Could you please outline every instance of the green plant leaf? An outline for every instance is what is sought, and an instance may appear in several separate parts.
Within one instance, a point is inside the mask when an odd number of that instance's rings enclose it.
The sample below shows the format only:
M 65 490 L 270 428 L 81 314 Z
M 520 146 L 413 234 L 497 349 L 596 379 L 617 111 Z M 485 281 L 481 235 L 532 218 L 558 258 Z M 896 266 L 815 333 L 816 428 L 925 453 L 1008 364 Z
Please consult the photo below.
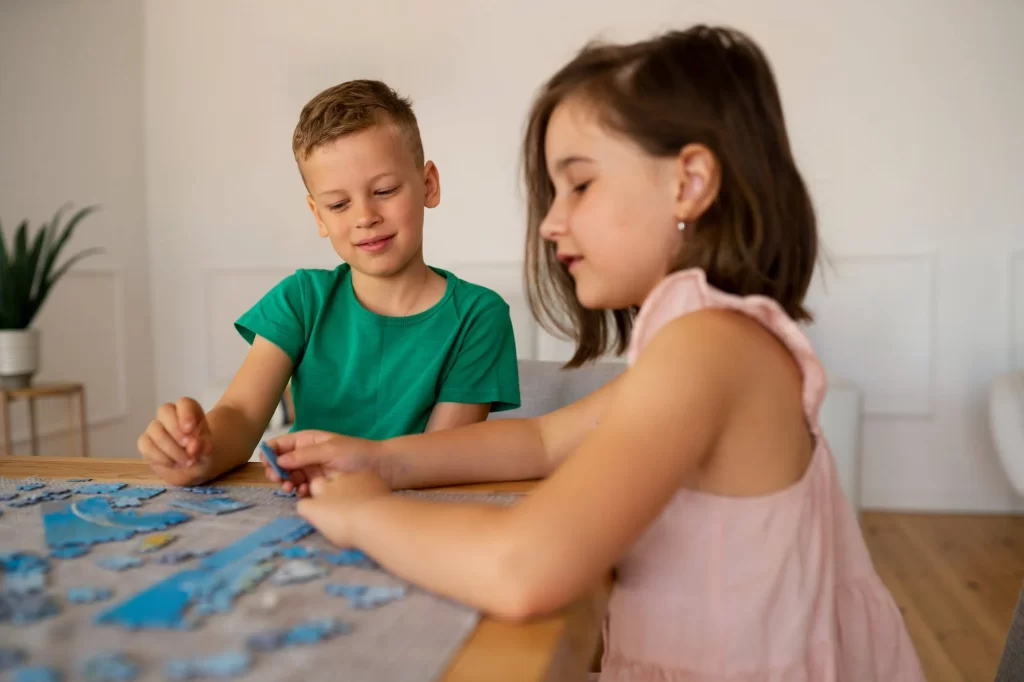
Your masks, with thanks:
M 82 209 L 72 216 L 60 237 L 55 243 L 51 243 L 41 274 L 42 281 L 48 280 L 60 252 L 82 219 L 97 209 L 98 207 L 94 206 L 90 206 Z M 54 225 L 52 237 L 59 231 L 59 225 Z

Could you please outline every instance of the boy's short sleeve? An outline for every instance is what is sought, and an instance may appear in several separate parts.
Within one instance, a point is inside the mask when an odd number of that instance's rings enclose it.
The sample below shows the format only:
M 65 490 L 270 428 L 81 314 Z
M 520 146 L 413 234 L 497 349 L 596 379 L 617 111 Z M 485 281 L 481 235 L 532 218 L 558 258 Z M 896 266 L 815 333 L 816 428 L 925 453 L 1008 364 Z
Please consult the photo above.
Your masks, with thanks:
M 518 367 L 513 329 L 508 305 L 503 301 L 486 307 L 469 321 L 462 343 L 444 378 L 437 402 L 466 403 L 476 404 L 491 403 L 493 412 L 515 409 L 520 406 Z
M 235 328 L 251 346 L 256 336 L 263 337 L 283 350 L 289 357 L 294 365 L 298 366 L 306 341 L 304 310 L 304 291 L 300 272 L 296 272 L 280 282 L 235 322 Z

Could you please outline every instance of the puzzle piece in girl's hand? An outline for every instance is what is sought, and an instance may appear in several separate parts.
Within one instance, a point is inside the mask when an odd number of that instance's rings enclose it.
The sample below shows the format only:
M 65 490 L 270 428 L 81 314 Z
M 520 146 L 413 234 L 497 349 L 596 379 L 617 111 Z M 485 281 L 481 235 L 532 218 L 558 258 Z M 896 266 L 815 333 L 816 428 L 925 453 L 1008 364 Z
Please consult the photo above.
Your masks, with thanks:
M 127 483 L 89 483 L 75 487 L 73 491 L 78 494 L 95 495 L 108 495 L 116 493 L 123 488 L 127 487 Z
M 111 497 L 111 507 L 119 509 L 140 507 L 142 502 L 141 499 L 132 497 Z
M 19 492 L 0 492 L 0 502 L 10 501 L 19 497 Z
M 244 651 L 236 652 L 231 651 L 215 655 L 188 659 L 175 659 L 167 662 L 164 669 L 165 676 L 172 680 L 189 680 L 206 677 L 225 678 L 239 676 L 247 672 L 251 666 L 251 655 Z
M 123 654 L 114 652 L 107 652 L 92 656 L 82 666 L 81 673 L 86 682 L 131 682 L 139 677 L 141 670 L 140 666 Z
M 347 548 L 334 553 L 322 553 L 321 557 L 325 560 L 333 564 L 341 566 L 353 566 L 371 569 L 376 569 L 380 567 L 363 552 L 357 549 Z
M 32 482 L 24 484 L 18 485 L 16 489 L 24 492 L 37 490 L 45 487 L 45 483 L 35 482 Z
M 195 494 L 212 495 L 220 495 L 226 493 L 226 490 L 222 488 L 207 486 L 192 486 L 190 487 L 182 487 L 181 490 L 187 492 Z
M 56 615 L 60 612 L 60 605 L 50 596 L 40 593 L 29 593 L 25 594 L 11 591 L 0 591 L 0 623 L 10 619 L 15 625 L 26 625 Z
M 97 565 L 106 569 L 119 572 L 140 567 L 145 563 L 142 559 L 138 557 L 127 555 L 112 555 L 100 558 L 96 561 Z
M 260 443 L 260 449 L 266 462 L 283 481 L 289 480 L 289 473 L 280 466 L 277 459 L 277 453 L 266 441 Z
M 24 649 L 8 647 L 0 647 L 0 673 L 11 668 L 22 665 L 27 661 L 28 657 Z
M 345 597 L 351 609 L 366 609 L 378 607 L 406 597 L 407 588 L 399 586 L 375 586 L 344 584 L 327 584 L 324 591 L 331 596 Z
M 298 559 L 294 559 L 285 562 L 277 572 L 271 578 L 271 582 L 276 585 L 285 585 L 306 582 L 323 577 L 327 575 L 327 570 L 308 561 Z
M 220 515 L 230 513 L 251 507 L 251 503 L 244 502 L 230 498 L 224 497 L 212 497 L 207 499 L 185 500 L 175 499 L 170 502 L 170 506 L 195 512 Z
M 113 508 L 109 499 L 102 497 L 92 497 L 47 509 L 43 516 L 44 531 L 47 544 L 52 550 L 71 545 L 90 545 L 99 543 L 126 540 L 137 534 L 162 530 L 189 520 L 191 516 L 178 511 L 168 511 L 146 514 L 130 511 L 120 511 Z
M 81 586 L 77 587 L 68 588 L 66 598 L 68 602 L 76 604 L 87 604 L 110 599 L 113 595 L 113 589 L 102 587 Z
M 90 549 L 89 545 L 68 545 L 63 547 L 55 549 L 50 552 L 50 557 L 57 559 L 65 559 L 63 560 L 78 558 L 89 553 Z
M 178 537 L 175 533 L 164 532 L 160 533 L 151 534 L 140 539 L 136 549 L 139 553 L 151 553 L 163 548 L 172 543 Z
M 42 666 L 16 668 L 12 673 L 11 682 L 62 682 L 64 678 L 61 672 L 54 668 Z
M 264 631 L 250 636 L 246 642 L 246 646 L 253 651 L 263 652 L 274 651 L 285 647 L 318 643 L 338 635 L 348 634 L 352 628 L 351 624 L 332 618 L 307 620 L 290 628 Z

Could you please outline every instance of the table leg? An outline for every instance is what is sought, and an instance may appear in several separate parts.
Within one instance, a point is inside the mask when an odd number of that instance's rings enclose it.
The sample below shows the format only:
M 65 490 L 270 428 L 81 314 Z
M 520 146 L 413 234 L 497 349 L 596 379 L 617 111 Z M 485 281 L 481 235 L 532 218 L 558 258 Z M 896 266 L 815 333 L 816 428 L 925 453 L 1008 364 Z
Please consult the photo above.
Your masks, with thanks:
M 6 392 L 0 390 L 0 431 L 2 431 L 3 450 L 3 454 L 8 455 L 13 455 L 10 430 L 9 409 L 9 400 Z
M 79 402 L 79 424 L 81 440 L 81 457 L 88 457 L 88 427 L 86 415 L 86 396 L 84 386 L 79 392 L 78 396 Z
M 31 449 L 31 455 L 35 456 L 39 454 L 39 449 L 35 403 L 35 398 L 31 397 L 27 397 L 27 406 L 29 418 Z

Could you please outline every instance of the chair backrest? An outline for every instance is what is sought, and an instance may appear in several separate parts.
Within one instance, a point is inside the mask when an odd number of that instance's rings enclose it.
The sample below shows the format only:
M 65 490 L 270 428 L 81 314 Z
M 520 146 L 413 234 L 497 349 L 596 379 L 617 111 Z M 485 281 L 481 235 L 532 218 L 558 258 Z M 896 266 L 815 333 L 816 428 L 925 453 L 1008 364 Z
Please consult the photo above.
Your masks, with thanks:
M 615 378 L 626 368 L 625 363 L 615 362 L 602 362 L 576 369 L 568 370 L 562 369 L 563 363 L 553 361 L 519 360 L 519 371 L 521 407 L 511 411 L 492 413 L 490 419 L 517 418 L 529 418 L 544 415 L 576 401 L 601 387 Z

